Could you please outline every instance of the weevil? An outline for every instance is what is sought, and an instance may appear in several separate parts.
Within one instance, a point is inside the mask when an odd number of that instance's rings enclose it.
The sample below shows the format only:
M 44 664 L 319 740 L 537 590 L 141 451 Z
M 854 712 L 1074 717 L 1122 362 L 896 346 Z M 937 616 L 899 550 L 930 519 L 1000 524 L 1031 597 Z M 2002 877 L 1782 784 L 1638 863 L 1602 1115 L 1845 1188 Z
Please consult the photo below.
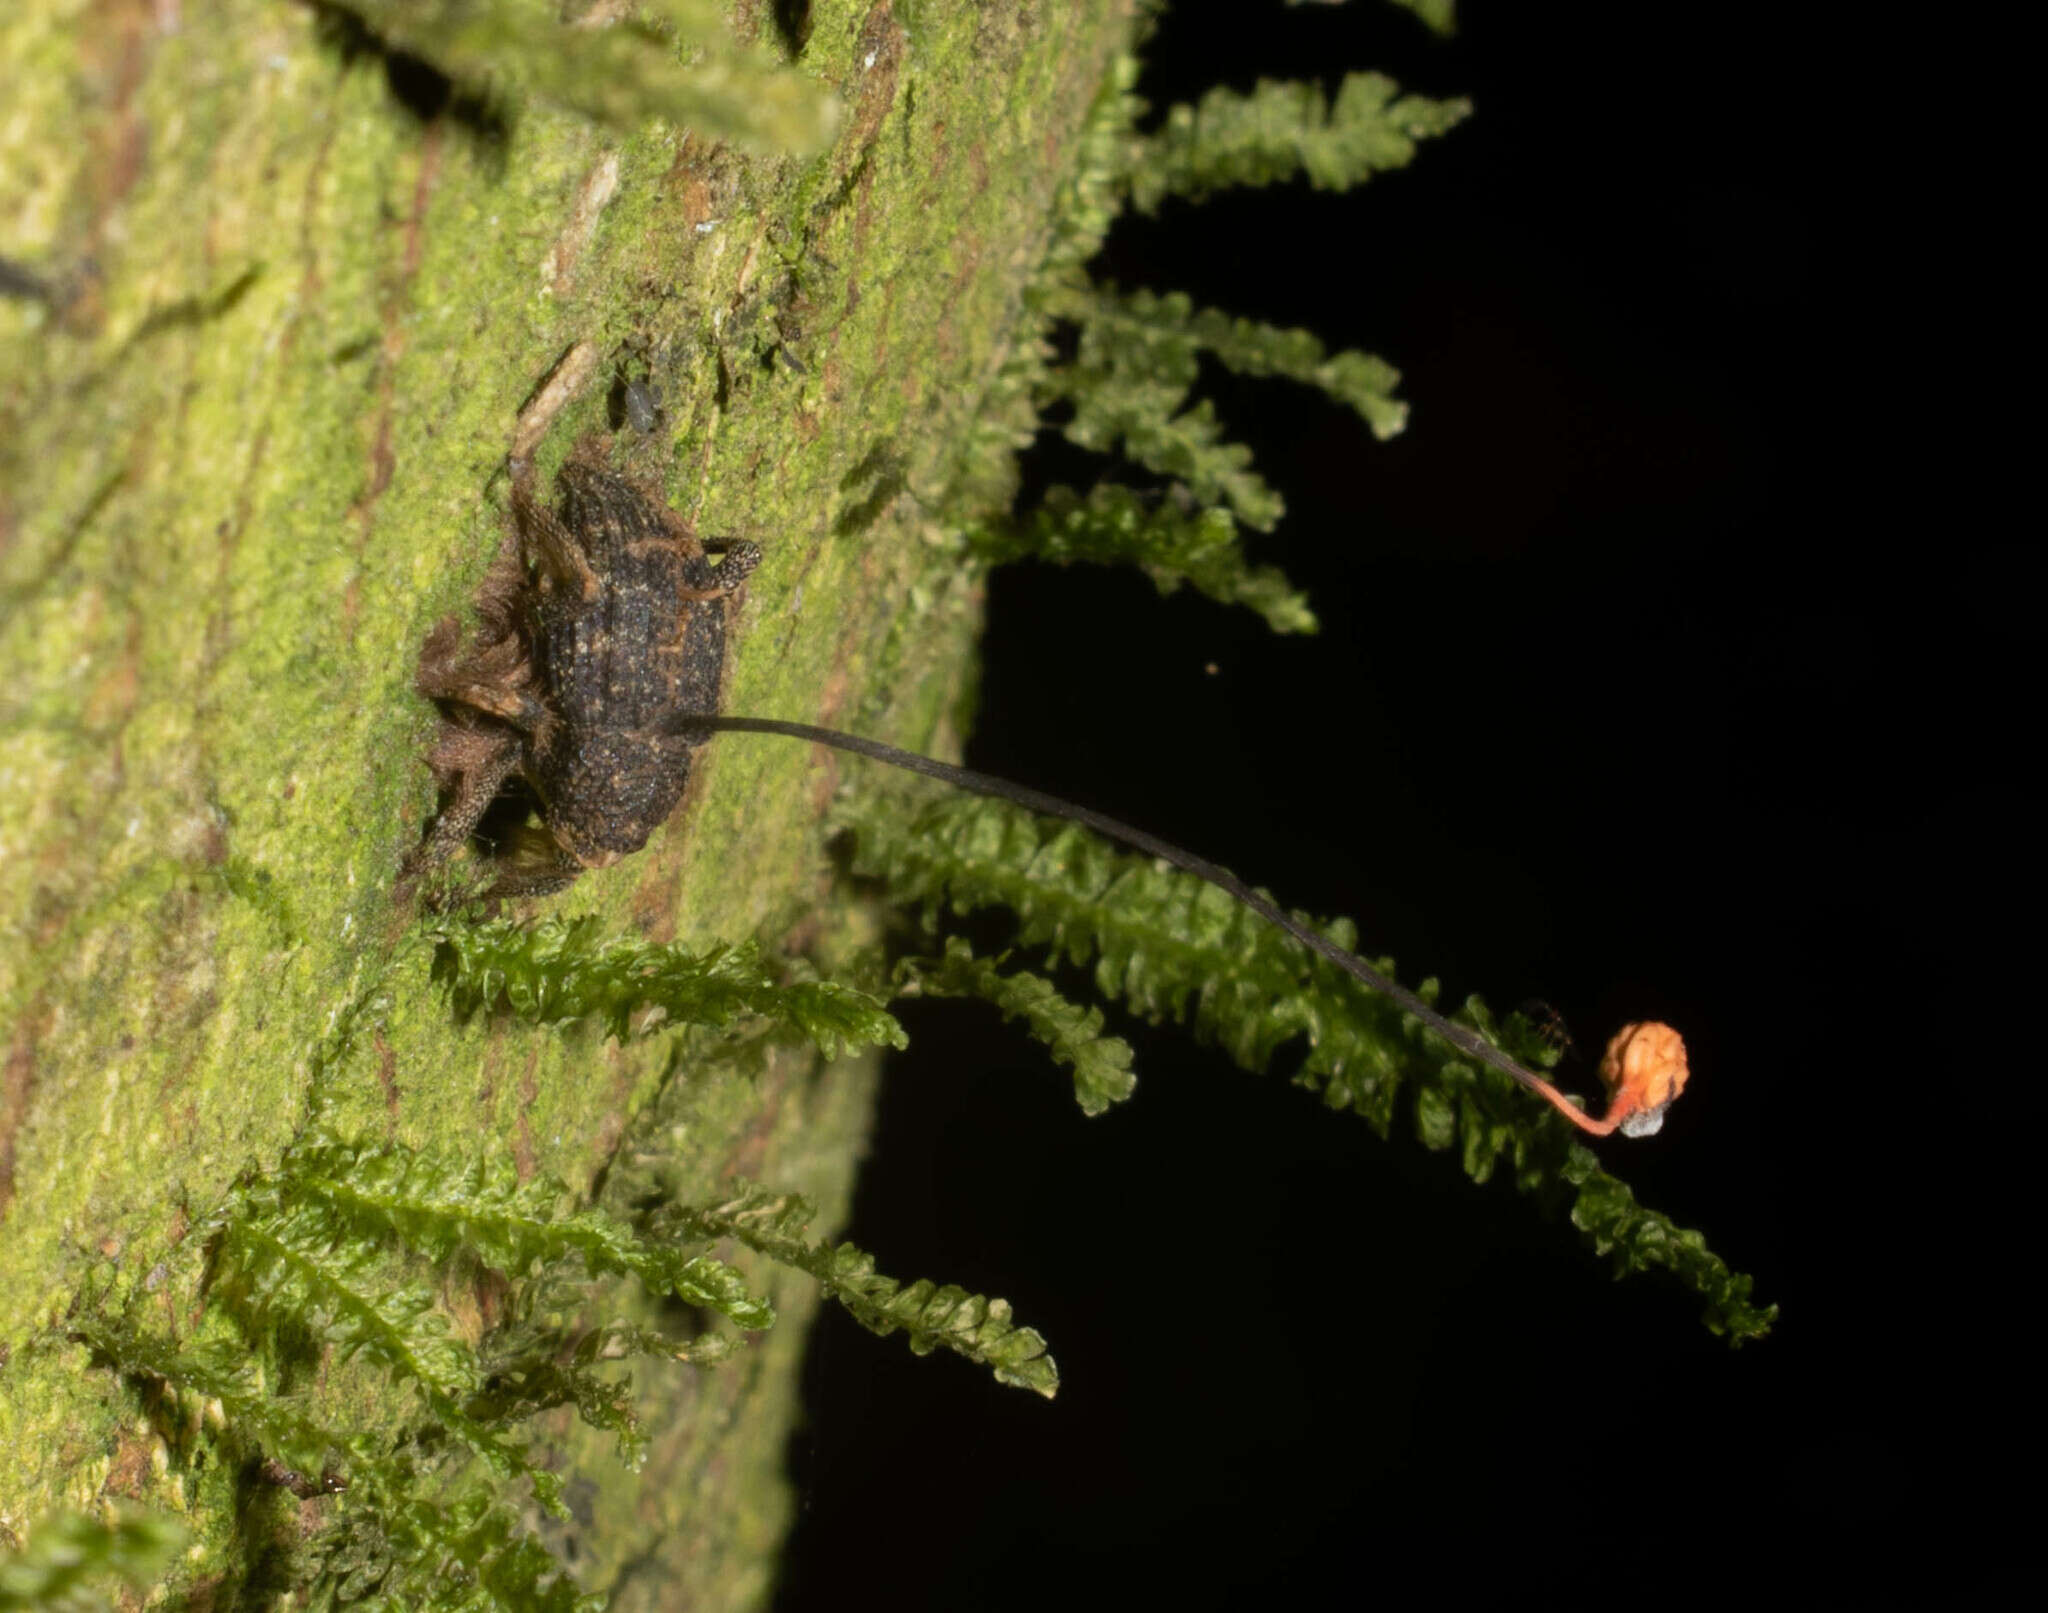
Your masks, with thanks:
M 530 459 L 514 456 L 511 498 L 517 550 L 501 555 L 479 589 L 476 637 L 466 646 L 454 617 L 436 624 L 423 648 L 415 686 L 444 712 L 429 764 L 446 798 L 437 820 L 400 875 L 399 898 L 462 845 L 509 780 L 522 780 L 538 800 L 545 840 L 499 858 L 487 897 L 547 895 L 640 849 L 681 800 L 695 753 L 717 732 L 773 734 L 833 747 L 1076 823 L 1215 885 L 1416 1018 L 1459 1051 L 1517 1080 L 1590 1134 L 1654 1132 L 1688 1076 L 1684 1045 L 1672 1028 L 1655 1023 L 1627 1025 L 1609 1044 L 1600 1069 L 1610 1102 L 1597 1120 L 1541 1076 L 1300 921 L 1220 866 L 1101 813 L 1017 784 L 844 732 L 793 721 L 726 715 L 721 711 L 732 602 L 762 554 L 750 541 L 703 539 L 658 497 L 608 467 L 601 448 L 585 443 L 558 475 L 559 504 L 550 508 L 536 496 Z
M 563 889 L 585 870 L 607 867 L 640 848 L 673 811 L 686 788 L 692 756 L 709 736 L 675 721 L 684 713 L 717 711 L 722 695 L 731 601 L 760 558 L 759 546 L 740 540 L 701 541 L 683 519 L 585 448 L 558 474 L 559 506 L 551 507 L 536 497 L 530 461 L 515 460 L 511 486 L 517 551 L 500 557 L 480 587 L 477 637 L 465 646 L 454 617 L 436 624 L 423 648 L 415 686 L 446 714 L 429 765 L 449 798 L 432 832 L 401 876 L 404 889 L 459 848 L 509 781 L 518 777 L 538 798 L 548 841 L 537 854 L 529 843 L 501 862 L 491 896 L 535 896 Z

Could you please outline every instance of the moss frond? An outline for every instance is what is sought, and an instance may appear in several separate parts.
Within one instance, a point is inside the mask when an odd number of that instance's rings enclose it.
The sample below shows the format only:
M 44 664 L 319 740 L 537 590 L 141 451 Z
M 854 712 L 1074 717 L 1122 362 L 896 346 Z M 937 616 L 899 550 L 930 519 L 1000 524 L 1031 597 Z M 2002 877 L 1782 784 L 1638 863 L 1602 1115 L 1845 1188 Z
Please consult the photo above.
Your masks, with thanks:
M 549 919 L 527 926 L 504 921 L 444 925 L 435 930 L 434 978 L 445 987 L 458 1018 L 501 1009 L 533 1023 L 558 1026 L 593 1017 L 620 1039 L 665 1023 L 725 1027 L 748 1015 L 780 1021 L 813 1042 L 828 1058 L 865 1046 L 905 1046 L 903 1031 L 876 998 L 828 980 L 780 984 L 753 942 L 712 948 L 700 954 L 631 937 L 601 938 L 594 919 Z
M 1215 309 L 1197 309 L 1185 293 L 1124 292 L 1093 285 L 1084 292 L 1069 292 L 1055 301 L 1055 309 L 1082 329 L 1082 365 L 1191 388 L 1199 376 L 1198 357 L 1206 351 L 1233 372 L 1256 377 L 1282 377 L 1313 386 L 1358 414 L 1381 441 L 1397 435 L 1406 423 L 1406 406 L 1392 396 L 1400 372 L 1374 355 L 1349 349 L 1332 355 L 1312 333 L 1237 317 Z
M 1081 358 L 1055 373 L 1049 384 L 1074 407 L 1062 433 L 1077 446 L 1099 453 L 1121 452 L 1146 469 L 1184 484 L 1193 497 L 1205 506 L 1227 505 L 1237 522 L 1260 531 L 1270 531 L 1285 513 L 1284 499 L 1251 468 L 1251 449 L 1225 438 L 1211 402 L 1205 399 L 1185 408 L 1186 386 L 1104 362 L 1100 346 L 1092 347 L 1084 327 Z
M 1456 0 L 1391 0 L 1391 3 L 1414 14 L 1429 28 L 1440 35 L 1454 33 Z M 1291 4 L 1301 0 L 1290 0 Z
M 330 1241 L 368 1263 L 380 1245 L 393 1242 L 439 1265 L 470 1259 L 517 1283 L 507 1322 L 464 1358 L 462 1379 L 423 1384 L 431 1416 L 502 1472 L 526 1470 L 517 1452 L 478 1443 L 478 1436 L 557 1405 L 573 1404 L 584 1421 L 615 1436 L 628 1467 L 637 1467 L 646 1449 L 631 1407 L 630 1384 L 597 1375 L 597 1364 L 640 1354 L 704 1362 L 724 1356 L 730 1335 L 712 1335 L 695 1346 L 679 1346 L 658 1333 L 619 1320 L 579 1329 L 574 1313 L 597 1297 L 585 1275 L 636 1275 L 649 1291 L 713 1312 L 752 1332 L 774 1324 L 773 1308 L 750 1293 L 739 1273 L 704 1252 L 644 1238 L 619 1219 L 599 1209 L 571 1209 L 567 1186 L 544 1175 L 522 1182 L 510 1159 L 493 1155 L 463 1162 L 393 1144 L 372 1145 L 321 1137 L 295 1149 L 285 1162 L 278 1188 L 301 1220 L 326 1227 Z M 351 1342 L 320 1314 L 288 1306 L 282 1314 L 347 1352 Z M 231 1218 L 228 1247 L 249 1233 Z
M 448 1319 L 424 1285 L 395 1279 L 377 1247 L 353 1240 L 315 1206 L 296 1206 L 232 1216 L 220 1245 L 220 1289 L 259 1336 L 300 1328 L 347 1359 L 362 1354 L 416 1389 L 433 1423 L 479 1458 L 499 1480 L 528 1479 L 541 1506 L 560 1514 L 560 1478 L 534 1464 L 525 1448 L 469 1414 L 462 1405 L 483 1383 L 475 1349 L 452 1333 Z
M 583 1326 L 581 1314 L 608 1299 L 593 1278 L 632 1274 L 648 1286 L 755 1330 L 773 1323 L 772 1309 L 749 1294 L 736 1271 L 696 1250 L 726 1233 L 676 1223 L 652 1240 L 599 1209 L 573 1210 L 564 1185 L 542 1177 L 522 1184 L 508 1160 L 464 1163 L 390 1144 L 371 1145 L 318 1135 L 288 1153 L 277 1169 L 246 1184 L 200 1228 L 214 1243 L 213 1293 L 239 1322 L 245 1342 L 217 1339 L 180 1348 L 102 1312 L 108 1290 L 84 1289 L 70 1333 L 118 1371 L 159 1384 L 199 1422 L 210 1414 L 242 1448 L 300 1471 L 332 1475 L 344 1498 L 316 1554 L 327 1562 L 314 1587 L 314 1605 L 498 1609 L 586 1606 L 550 1554 L 484 1486 L 447 1499 L 440 1455 L 422 1469 L 418 1453 L 436 1448 L 407 1441 L 388 1447 L 326 1428 L 264 1382 L 261 1345 L 313 1346 L 374 1361 L 415 1391 L 427 1426 L 483 1462 L 494 1484 L 525 1479 L 541 1507 L 563 1517 L 560 1477 L 541 1467 L 509 1430 L 542 1411 L 569 1404 L 587 1424 L 613 1435 L 629 1469 L 646 1454 L 629 1381 L 608 1374 L 628 1356 L 652 1356 L 704 1365 L 729 1355 L 737 1336 L 721 1333 L 681 1342 L 621 1317 Z M 501 1321 L 476 1346 L 457 1336 L 427 1285 L 407 1279 L 397 1249 L 449 1266 L 468 1260 L 513 1280 Z M 984 1342 L 997 1359 L 1003 1343 L 993 1328 Z M 910 1317 L 929 1334 L 938 1321 Z
M 436 1613 L 599 1613 L 606 1600 L 581 1594 L 565 1568 L 542 1541 L 522 1526 L 512 1511 L 485 1492 L 473 1489 L 451 1500 L 432 1498 L 416 1487 L 396 1489 L 369 1486 L 350 1493 L 334 1525 L 313 1542 L 312 1553 L 320 1568 L 309 1606 L 387 1613 L 427 1608 Z
M 314 1201 L 363 1238 L 392 1238 L 436 1263 L 465 1255 L 517 1280 L 545 1264 L 579 1260 L 591 1273 L 633 1274 L 652 1292 L 715 1311 L 742 1328 L 756 1331 L 773 1325 L 773 1308 L 749 1294 L 739 1273 L 708 1256 L 646 1241 L 615 1217 L 597 1209 L 569 1210 L 569 1188 L 544 1174 L 522 1182 L 510 1159 L 494 1154 L 461 1161 L 396 1145 L 369 1145 L 326 1139 L 295 1150 L 289 1163 L 290 1190 L 298 1199 Z
M 724 1357 L 740 1343 L 736 1335 L 718 1332 L 692 1344 L 679 1344 L 657 1330 L 617 1318 L 579 1329 L 574 1318 L 603 1299 L 589 1284 L 563 1285 L 527 1284 L 515 1302 L 518 1314 L 495 1327 L 479 1349 L 485 1371 L 485 1388 L 464 1407 L 469 1414 L 489 1423 L 519 1421 L 563 1405 L 573 1406 L 583 1423 L 614 1436 L 621 1461 L 630 1472 L 639 1470 L 647 1452 L 628 1379 L 603 1375 L 602 1369 L 632 1357 L 681 1360 L 700 1366 Z
M 1225 185 L 1271 183 L 1303 171 L 1322 188 L 1342 188 L 1411 158 L 1416 140 L 1447 128 L 1465 114 L 1465 103 L 1403 97 L 1378 74 L 1351 75 L 1330 104 L 1316 85 L 1262 83 L 1249 97 L 1218 89 L 1196 106 L 1175 107 L 1156 135 L 1133 132 L 1144 105 L 1130 93 L 1134 64 L 1125 59 L 1098 96 L 1074 171 L 1056 208 L 1053 240 L 1025 298 L 1036 323 L 1021 333 L 994 392 L 1003 406 L 982 453 L 1028 441 L 1037 415 L 1061 405 L 1072 411 L 1060 428 L 1069 441 L 1092 452 L 1119 453 L 1170 482 L 1168 508 L 1149 507 L 1131 490 L 1099 487 L 1084 500 L 1067 490 L 1022 517 L 978 520 L 968 530 L 969 547 L 993 563 L 1028 557 L 1138 563 L 1163 590 L 1187 581 L 1214 598 L 1257 608 L 1277 631 L 1308 631 L 1314 622 L 1303 599 L 1276 570 L 1250 567 L 1237 543 L 1237 527 L 1271 531 L 1284 513 L 1284 501 L 1253 469 L 1250 449 L 1226 438 L 1210 402 L 1191 400 L 1203 352 L 1239 374 L 1293 378 L 1352 408 L 1383 441 L 1403 429 L 1407 407 L 1392 395 L 1399 373 L 1373 354 L 1329 353 L 1314 335 L 1195 307 L 1185 295 L 1118 291 L 1092 284 L 1086 271 L 1125 195 L 1148 211 L 1167 193 L 1198 198 Z M 1071 324 L 1078 337 L 1072 360 L 1055 364 L 1047 337 L 1056 322 Z
M 1446 35 L 1454 31 L 1455 0 L 1388 0 L 1392 4 L 1414 14 L 1434 32 Z M 1346 4 L 1348 0 L 1285 0 L 1289 6 Z
M 123 1375 L 146 1379 L 172 1394 L 196 1428 L 214 1407 L 226 1428 L 245 1449 L 262 1451 L 294 1469 L 318 1473 L 330 1467 L 349 1468 L 374 1459 L 363 1439 L 327 1427 L 305 1413 L 296 1397 L 277 1394 L 266 1384 L 247 1347 L 218 1338 L 178 1346 L 113 1318 L 88 1316 L 75 1321 L 68 1331 Z
M 1240 546 L 1236 520 L 1227 508 L 1199 506 L 1184 488 L 1170 488 L 1158 496 L 1113 483 L 1103 483 L 1083 495 L 1066 486 L 1050 487 L 1039 507 L 1017 519 L 983 521 L 969 530 L 969 545 L 976 554 L 993 564 L 1029 559 L 1054 564 L 1129 564 L 1143 571 L 1164 594 L 1186 584 L 1219 603 L 1243 605 L 1259 613 L 1275 633 L 1314 632 L 1318 626 L 1307 600 L 1277 568 L 1249 565 Z
M 304 1327 L 346 1359 L 361 1353 L 434 1396 L 461 1397 L 475 1388 L 479 1377 L 472 1352 L 449 1332 L 447 1320 L 423 1285 L 391 1282 L 379 1250 L 372 1244 L 350 1241 L 332 1218 L 308 1206 L 236 1215 L 221 1239 L 216 1291 L 261 1324 L 289 1323 Z
M 734 40 L 721 9 L 703 0 L 663 0 L 640 8 L 658 15 L 674 38 L 635 22 L 588 28 L 563 24 L 555 7 L 504 3 L 479 5 L 460 0 L 342 0 L 336 7 L 353 15 L 385 43 L 428 62 L 448 78 L 478 91 L 548 101 L 625 132 L 661 117 L 708 140 L 729 139 L 758 148 L 806 154 L 823 148 L 838 123 L 839 104 L 823 86 Z
M 1041 1334 L 1014 1324 L 1008 1302 L 921 1280 L 906 1285 L 875 1271 L 872 1256 L 852 1245 L 809 1240 L 806 1234 L 816 1208 L 804 1197 L 750 1187 L 723 1204 L 664 1212 L 663 1218 L 686 1238 L 733 1238 L 779 1263 L 808 1273 L 863 1326 L 882 1336 L 903 1330 L 914 1353 L 923 1354 L 942 1347 L 991 1369 L 998 1381 L 1052 1397 L 1058 1388 L 1058 1373 Z
M 1304 1045 L 1296 1078 L 1334 1107 L 1358 1111 L 1384 1135 L 1405 1083 L 1417 1087 L 1419 1135 L 1432 1148 L 1459 1146 L 1466 1171 L 1482 1182 L 1505 1160 L 1522 1190 L 1571 1197 L 1574 1223 L 1625 1272 L 1658 1265 L 1676 1273 L 1703 1300 L 1707 1325 L 1738 1340 L 1763 1334 L 1775 1313 L 1750 1303 L 1751 1279 L 1732 1272 L 1699 1238 L 1640 1206 L 1552 1112 L 1535 1106 L 1507 1076 L 1469 1064 L 1393 1003 L 1315 956 L 1211 885 L 1143 858 L 1127 855 L 1077 827 L 1035 817 L 1004 802 L 890 789 L 853 804 L 843 815 L 856 838 L 855 873 L 881 879 L 893 899 L 934 912 L 1003 907 L 1017 915 L 1020 943 L 1093 969 L 1098 989 L 1153 1021 L 1183 1020 L 1249 1071 L 1262 1072 L 1283 1049 Z M 1491 1039 L 1499 1036 L 1483 1004 L 1472 998 L 1457 1016 Z M 1341 919 L 1321 927 L 1340 947 L 1355 947 L 1353 928 Z
M 85 1613 L 111 1605 L 95 1583 L 115 1578 L 143 1593 L 164 1577 L 188 1538 L 185 1528 L 170 1518 L 133 1510 L 121 1510 L 106 1519 L 68 1511 L 45 1519 L 32 1530 L 22 1550 L 0 1559 L 0 1613 L 34 1609 L 44 1613 Z
M 1135 55 L 1124 51 L 1113 59 L 1082 126 L 1073 163 L 1053 204 L 1051 240 L 1026 296 L 1041 306 L 1047 295 L 1064 287 L 1087 284 L 1085 267 L 1096 255 L 1123 206 L 1134 130 L 1147 105 L 1134 91 L 1141 67 Z
M 347 1573 L 401 1586 L 422 1551 L 466 1563 L 460 1598 L 389 1604 L 470 1607 L 570 1605 L 540 1544 L 517 1530 L 485 1490 L 453 1511 L 440 1500 L 441 1480 L 417 1470 L 414 1457 L 324 1427 L 263 1381 L 263 1355 L 312 1346 L 373 1361 L 415 1392 L 427 1425 L 482 1462 L 496 1484 L 525 1479 L 540 1506 L 562 1517 L 561 1481 L 508 1432 L 540 1411 L 571 1404 L 586 1423 L 613 1434 L 629 1468 L 646 1452 L 627 1382 L 606 1374 L 611 1365 L 636 1354 L 706 1364 L 729 1353 L 735 1336 L 718 1333 L 684 1343 L 620 1318 L 582 1326 L 579 1315 L 606 1299 L 592 1278 L 631 1273 L 657 1294 L 673 1295 L 753 1330 L 772 1324 L 773 1313 L 731 1268 L 698 1251 L 721 1232 L 650 1240 L 601 1210 L 571 1210 L 564 1185 L 544 1177 L 522 1184 L 506 1159 L 470 1165 L 395 1145 L 367 1145 L 320 1135 L 289 1152 L 276 1170 L 245 1184 L 199 1228 L 213 1244 L 212 1294 L 238 1321 L 244 1341 L 213 1340 L 179 1348 L 106 1313 L 110 1288 L 85 1287 L 68 1332 L 119 1372 L 158 1383 L 201 1418 L 212 1407 L 232 1439 L 295 1470 L 335 1474 L 350 1497 L 335 1524 L 337 1552 L 364 1532 L 381 1542 L 372 1562 L 356 1561 Z M 513 1281 L 502 1321 L 476 1346 L 456 1334 L 428 1286 L 407 1277 L 398 1249 L 447 1267 L 470 1260 Z
M 1249 448 L 1225 439 L 1209 401 L 1189 402 L 1205 352 L 1238 374 L 1296 379 L 1354 410 L 1381 440 L 1402 430 L 1407 407 L 1393 396 L 1399 372 L 1373 355 L 1350 350 L 1331 354 L 1314 335 L 1196 307 L 1184 293 L 1122 292 L 1077 280 L 1046 290 L 1043 307 L 1079 332 L 1073 360 L 1044 370 L 1037 389 L 1040 407 L 1066 403 L 1073 412 L 1061 429 L 1074 444 L 1097 452 L 1121 452 L 1175 483 L 1158 499 L 1113 484 L 1096 488 L 1085 500 L 1066 488 L 1053 491 L 1039 509 L 1019 519 L 980 523 L 969 531 L 970 548 L 994 561 L 1036 556 L 1062 564 L 1075 559 L 1137 563 L 1164 591 L 1187 581 L 1217 600 L 1257 608 L 1277 631 L 1311 631 L 1315 622 L 1303 598 L 1275 569 L 1250 566 L 1238 542 L 1237 527 L 1271 530 L 1285 510 L 1282 499 L 1252 468 Z
M 1196 103 L 1172 106 L 1158 131 L 1134 139 L 1126 161 L 1131 202 L 1140 212 L 1153 213 L 1168 195 L 1200 200 L 1220 189 L 1285 182 L 1299 175 L 1320 190 L 1347 190 L 1377 173 L 1407 165 L 1420 141 L 1445 133 L 1471 112 L 1470 101 L 1399 94 L 1399 86 L 1379 73 L 1352 73 L 1345 77 L 1334 100 L 1327 99 L 1317 83 L 1262 80 L 1248 96 L 1219 86 Z
M 1104 1035 L 1102 1010 L 1070 1002 L 1044 977 L 1022 971 L 1003 973 L 1001 961 L 976 956 L 964 938 L 950 937 L 942 957 L 901 959 L 894 970 L 900 996 L 976 997 L 999 1008 L 1006 1019 L 1021 1019 L 1030 1033 L 1048 1049 L 1056 1061 L 1072 1070 L 1077 1100 L 1084 1113 L 1093 1116 L 1130 1097 L 1135 1085 L 1129 1044 L 1118 1037 Z

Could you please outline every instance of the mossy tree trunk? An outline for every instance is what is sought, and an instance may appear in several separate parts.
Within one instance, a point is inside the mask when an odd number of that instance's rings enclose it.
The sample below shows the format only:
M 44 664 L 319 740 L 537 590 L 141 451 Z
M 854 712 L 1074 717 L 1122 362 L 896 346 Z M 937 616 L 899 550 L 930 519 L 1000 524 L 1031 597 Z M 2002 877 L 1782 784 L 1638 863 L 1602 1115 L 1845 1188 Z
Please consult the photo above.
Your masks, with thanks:
M 614 454 L 705 531 L 755 537 L 767 551 L 738 623 L 729 708 L 852 726 L 918 747 L 951 745 L 978 605 L 943 512 L 1002 492 L 1006 449 L 981 420 L 1088 108 L 1131 28 L 1131 0 L 1056 5 L 817 0 L 795 61 L 844 105 L 831 149 L 810 159 L 750 155 L 659 122 L 622 134 L 536 102 L 477 107 L 407 62 L 340 48 L 335 13 L 279 0 L 24 0 L 0 18 L 0 254 L 47 293 L 0 300 L 0 746 L 0 1295 L 0 1545 L 55 1509 L 123 1497 L 187 1518 L 199 1542 L 190 1577 L 232 1589 L 252 1573 L 247 1477 L 197 1469 L 164 1441 L 141 1392 L 54 1338 L 91 1263 L 174 1338 L 203 1324 L 189 1228 L 241 1173 L 272 1163 L 305 1122 L 313 1050 L 352 1003 L 370 1011 L 330 1094 L 341 1130 L 463 1150 L 491 1148 L 587 1189 L 663 1082 L 686 1091 L 667 1131 L 691 1190 L 740 1173 L 843 1207 L 866 1121 L 871 1068 L 777 1049 L 763 1074 L 695 1074 L 664 1045 L 454 1020 L 414 949 L 365 996 L 407 931 L 393 879 L 434 804 L 422 756 L 435 717 L 409 686 L 427 626 L 465 601 L 504 533 L 505 459 L 521 404 L 579 343 L 596 367 L 539 447 L 545 473 L 580 435 L 606 429 L 624 377 L 657 387 L 663 415 L 616 432 Z M 802 1284 L 754 1269 L 782 1324 L 720 1371 L 641 1376 L 654 1456 L 637 1480 L 560 1419 L 583 1583 L 628 1605 L 736 1606 L 762 1596 L 787 1509 L 780 1469 L 808 1300 Z M 709 747 L 682 808 L 644 853 L 555 901 L 614 930 L 696 945 L 757 935 L 841 960 L 864 942 L 865 921 L 830 878 L 819 825 L 836 774 L 805 746 L 729 735 Z M 314 1387 L 366 1424 L 392 1411 L 366 1375 Z M 741 0 L 738 35 L 792 53 L 767 5 Z

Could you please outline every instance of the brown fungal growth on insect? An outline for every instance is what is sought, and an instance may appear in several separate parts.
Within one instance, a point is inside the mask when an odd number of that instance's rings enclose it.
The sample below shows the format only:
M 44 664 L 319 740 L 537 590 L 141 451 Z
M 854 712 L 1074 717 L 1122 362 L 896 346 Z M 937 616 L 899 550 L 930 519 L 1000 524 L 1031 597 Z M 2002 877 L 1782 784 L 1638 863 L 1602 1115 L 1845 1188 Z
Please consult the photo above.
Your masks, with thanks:
M 705 731 L 679 728 L 680 716 L 717 712 L 722 697 L 732 597 L 761 556 L 748 542 L 700 540 L 679 514 L 604 464 L 602 450 L 585 444 L 557 475 L 558 505 L 537 498 L 530 460 L 513 461 L 512 510 L 517 546 L 494 564 L 478 591 L 476 630 L 466 643 L 454 617 L 437 624 L 424 643 L 414 687 L 439 705 L 444 717 L 428 761 L 444 800 L 434 827 L 400 873 L 400 900 L 459 849 L 509 781 L 522 780 L 536 798 L 544 831 L 498 856 L 487 898 L 539 895 L 563 889 L 586 869 L 607 867 L 640 848 L 679 802 Z

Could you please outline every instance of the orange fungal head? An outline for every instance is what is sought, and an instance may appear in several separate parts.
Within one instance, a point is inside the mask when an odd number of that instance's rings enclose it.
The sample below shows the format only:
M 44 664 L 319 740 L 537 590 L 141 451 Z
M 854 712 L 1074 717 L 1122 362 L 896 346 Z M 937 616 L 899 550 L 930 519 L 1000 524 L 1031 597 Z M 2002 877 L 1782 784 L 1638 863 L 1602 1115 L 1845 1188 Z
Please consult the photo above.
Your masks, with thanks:
M 1633 1022 L 1622 1027 L 1609 1042 L 1601 1062 L 1600 1075 L 1608 1093 L 1607 1122 L 1616 1124 L 1625 1136 L 1651 1135 L 1661 1128 L 1665 1109 L 1683 1090 L 1689 1075 L 1686 1050 L 1680 1033 L 1662 1022 Z

